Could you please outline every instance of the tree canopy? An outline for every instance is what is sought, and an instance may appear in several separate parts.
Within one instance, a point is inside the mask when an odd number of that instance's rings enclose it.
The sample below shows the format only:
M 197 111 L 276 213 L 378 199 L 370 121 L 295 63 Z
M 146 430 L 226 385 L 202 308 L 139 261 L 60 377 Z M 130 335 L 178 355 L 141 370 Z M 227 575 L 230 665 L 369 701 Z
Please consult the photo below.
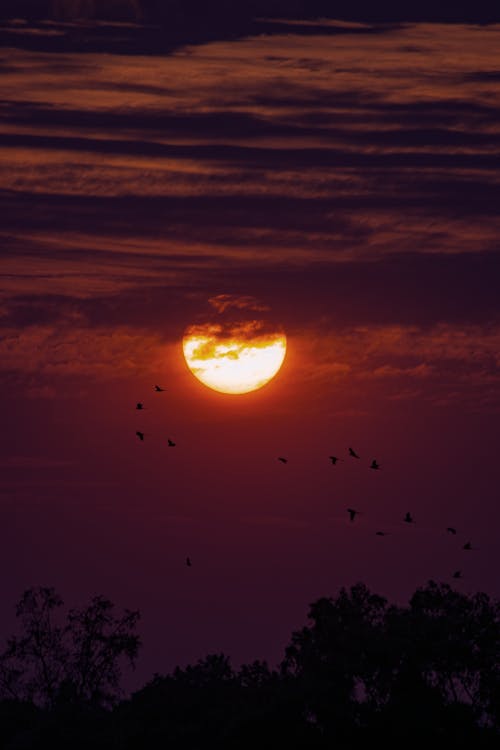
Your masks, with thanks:
M 0 696 L 20 701 L 28 701 L 38 706 L 51 708 L 62 700 L 105 706 L 113 704 L 120 695 L 121 663 L 124 659 L 133 667 L 141 642 L 135 631 L 139 617 L 139 612 L 129 610 L 117 615 L 111 602 L 102 596 L 95 596 L 85 608 L 69 610 L 65 621 L 57 615 L 64 602 L 52 587 L 36 587 L 25 591 L 17 606 L 16 613 L 21 625 L 21 634 L 10 637 L 0 659 Z
M 170 746 L 180 750 L 203 747 L 254 748 L 257 742 L 292 748 L 351 748 L 363 742 L 382 742 L 388 747 L 444 741 L 481 748 L 498 747 L 500 736 L 500 604 L 483 593 L 466 594 L 432 581 L 415 591 L 407 606 L 393 605 L 361 583 L 340 590 L 336 596 L 321 598 L 310 605 L 307 625 L 293 632 L 281 662 L 273 669 L 263 660 L 233 668 L 228 656 L 217 652 L 166 675 L 158 674 L 132 697 L 120 699 L 121 664 L 135 662 L 140 644 L 136 630 L 139 614 L 131 611 L 116 613 L 112 602 L 98 595 L 86 607 L 72 610 L 63 618 L 61 597 L 51 588 L 32 588 L 23 595 L 17 609 L 21 632 L 9 639 L 0 660 L 0 747 L 36 748 L 49 740 L 53 748 L 106 747 L 127 748 Z

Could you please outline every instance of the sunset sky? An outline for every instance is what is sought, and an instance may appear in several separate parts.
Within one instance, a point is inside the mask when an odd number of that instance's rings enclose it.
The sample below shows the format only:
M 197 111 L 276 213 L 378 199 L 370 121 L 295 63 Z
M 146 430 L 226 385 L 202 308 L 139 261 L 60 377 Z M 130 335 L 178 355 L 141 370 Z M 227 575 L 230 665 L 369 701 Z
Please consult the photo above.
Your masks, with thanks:
M 1 48 L 0 156 L 1 236 L 0 369 L 1 384 L 0 546 L 2 638 L 14 628 L 14 604 L 27 586 L 54 585 L 70 606 L 101 592 L 120 606 L 141 609 L 144 646 L 136 681 L 221 650 L 238 663 L 258 657 L 277 663 L 291 631 L 305 623 L 308 603 L 358 581 L 399 603 L 430 578 L 451 583 L 453 570 L 462 570 L 461 590 L 499 595 L 500 269 L 500 27 L 421 24 L 374 28 L 325 20 L 322 24 L 276 25 L 276 33 L 178 48 L 166 56 L 50 51 L 51 38 L 64 33 L 63 26 L 18 27 L 20 40 L 31 34 L 43 37 L 45 52 L 23 44 Z M 218 393 L 201 384 L 186 367 L 181 342 L 189 326 L 263 320 L 268 331 L 284 331 L 289 348 L 277 376 L 261 389 L 241 396 Z M 346 507 L 361 511 L 350 524 Z M 383 467 L 378 472 L 368 469 L 373 458 Z M 345 459 L 333 467 L 329 455 Z M 409 510 L 415 524 L 402 522 Z

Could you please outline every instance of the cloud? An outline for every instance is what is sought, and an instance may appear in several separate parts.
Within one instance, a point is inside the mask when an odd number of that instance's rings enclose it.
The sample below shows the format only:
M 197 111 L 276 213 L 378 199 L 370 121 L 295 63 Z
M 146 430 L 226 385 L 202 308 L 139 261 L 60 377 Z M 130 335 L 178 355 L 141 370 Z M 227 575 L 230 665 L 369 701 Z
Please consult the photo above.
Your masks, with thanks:
M 227 294 L 220 294 L 216 296 L 209 298 L 209 304 L 216 309 L 219 313 L 223 313 L 232 308 L 239 310 L 250 310 L 256 312 L 265 312 L 270 310 L 269 306 L 262 303 L 256 298 L 249 295 L 240 296 Z
M 444 406 L 461 402 L 464 408 L 477 409 L 500 408 L 500 324 L 476 325 L 454 325 L 441 323 L 430 327 L 397 325 L 356 327 L 342 330 L 308 329 L 289 339 L 289 350 L 296 353 L 294 362 L 295 378 L 302 382 L 314 382 L 321 393 L 326 385 L 341 390 L 344 404 L 351 398 L 366 398 L 370 402 L 374 397 L 400 401 L 411 400 L 417 397 L 423 402 Z
M 396 367 L 390 364 L 384 365 L 375 369 L 372 374 L 374 378 L 398 378 L 402 377 L 407 378 L 427 378 L 433 374 L 433 367 L 425 363 L 421 363 L 411 367 Z
M 304 34 L 271 35 L 238 42 L 212 44 L 160 58 L 32 53 L 10 51 L 0 118 L 6 168 L 1 173 L 3 263 L 1 317 L 5 339 L 0 346 L 4 371 L 40 370 L 45 377 L 87 372 L 94 376 L 141 371 L 140 360 L 158 362 L 164 343 L 176 341 L 188 323 L 207 321 L 206 300 L 211 298 L 212 318 L 258 318 L 266 301 L 315 364 L 307 379 L 371 383 L 374 387 L 399 390 L 407 379 L 431 390 L 441 377 L 460 380 L 459 392 L 474 380 L 495 379 L 494 330 L 498 316 L 500 197 L 497 119 L 500 101 L 493 91 L 491 52 L 497 29 L 435 28 L 428 26 L 336 35 L 335 46 Z M 315 23 L 313 33 L 331 31 Z M 256 331 L 240 329 L 239 335 L 254 335 Z M 468 56 L 449 52 L 468 49 Z
M 192 345 L 191 359 L 199 361 L 210 359 L 238 359 L 247 346 L 253 349 L 260 348 L 266 348 L 273 344 L 283 342 L 283 332 L 267 321 L 259 320 L 247 320 L 238 322 L 229 322 L 222 324 L 213 323 L 199 324 L 188 327 L 185 333 L 184 341 Z
M 50 392 L 45 392 L 45 385 L 51 386 L 51 380 L 58 377 L 89 377 L 101 380 L 121 378 L 142 373 L 158 372 L 164 365 L 167 347 L 160 337 L 143 331 L 117 328 L 105 330 L 71 327 L 32 326 L 24 331 L 12 330 L 3 330 L 0 342 L 0 370 L 3 374 L 18 373 L 27 379 L 27 390 L 32 393 L 33 385 L 28 378 L 34 374 L 47 380 L 34 387 L 41 388 L 46 397 L 50 397 Z

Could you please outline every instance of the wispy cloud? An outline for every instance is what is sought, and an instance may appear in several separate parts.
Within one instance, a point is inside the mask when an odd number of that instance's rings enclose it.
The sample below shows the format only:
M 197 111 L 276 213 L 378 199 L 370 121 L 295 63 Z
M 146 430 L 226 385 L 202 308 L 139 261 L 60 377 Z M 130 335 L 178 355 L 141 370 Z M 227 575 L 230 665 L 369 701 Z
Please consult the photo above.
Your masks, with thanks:
M 216 309 L 219 313 L 223 313 L 230 309 L 243 310 L 248 310 L 256 312 L 262 312 L 269 311 L 270 309 L 269 305 L 265 305 L 256 298 L 249 295 L 243 295 L 241 296 L 225 294 L 221 294 L 214 297 L 209 298 L 210 305 Z
M 12 330 L 3 330 L 0 345 L 1 372 L 5 373 L 16 372 L 27 375 L 37 374 L 41 377 L 52 379 L 57 377 L 72 376 L 112 379 L 119 379 L 127 375 L 158 371 L 163 364 L 166 349 L 165 344 L 159 337 L 143 332 L 116 328 L 98 331 L 94 329 L 73 327 L 32 326 L 24 331 Z
M 306 379 L 362 380 L 411 392 L 406 380 L 432 390 L 441 377 L 460 381 L 459 392 L 474 380 L 495 382 L 499 272 L 498 251 L 500 176 L 498 115 L 500 100 L 491 50 L 498 40 L 499 28 L 412 26 L 379 30 L 342 29 L 331 45 L 329 25 L 316 24 L 302 33 L 250 38 L 240 42 L 210 44 L 169 55 L 128 57 L 12 51 L 4 57 L 4 97 L 0 112 L 2 140 L 2 245 L 1 366 L 4 372 L 33 371 L 52 376 L 138 372 L 161 359 L 162 345 L 178 341 L 187 325 L 202 321 L 209 298 L 213 317 L 256 318 L 270 306 L 314 364 Z

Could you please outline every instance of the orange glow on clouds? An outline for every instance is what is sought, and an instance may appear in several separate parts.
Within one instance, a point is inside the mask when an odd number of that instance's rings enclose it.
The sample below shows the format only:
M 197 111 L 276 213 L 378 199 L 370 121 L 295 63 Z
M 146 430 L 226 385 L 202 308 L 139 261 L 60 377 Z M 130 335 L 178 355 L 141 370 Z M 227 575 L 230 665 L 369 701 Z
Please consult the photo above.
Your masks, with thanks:
M 286 336 L 282 333 L 259 333 L 259 323 L 251 322 L 236 326 L 228 331 L 217 325 L 196 326 L 189 329 L 183 339 L 183 351 L 188 367 L 198 380 L 211 389 L 227 394 L 241 394 L 256 390 L 262 387 L 274 377 L 282 366 L 286 352 Z

